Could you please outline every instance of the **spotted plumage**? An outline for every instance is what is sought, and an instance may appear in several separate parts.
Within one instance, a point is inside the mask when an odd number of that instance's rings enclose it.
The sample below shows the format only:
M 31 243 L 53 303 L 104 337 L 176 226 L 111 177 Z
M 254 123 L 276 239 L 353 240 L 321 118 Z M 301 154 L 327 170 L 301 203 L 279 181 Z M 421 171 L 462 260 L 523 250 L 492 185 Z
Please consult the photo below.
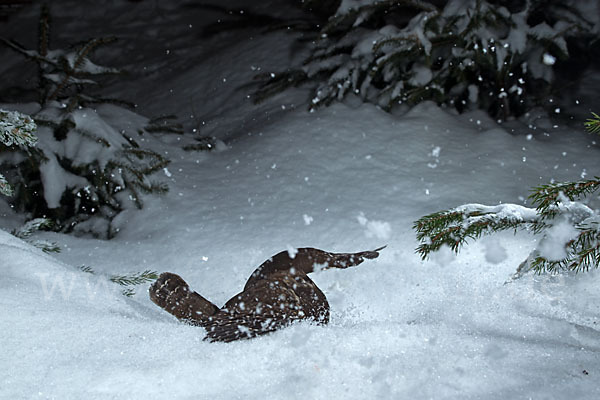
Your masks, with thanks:
M 366 259 L 376 258 L 384 247 L 375 250 L 356 253 L 331 253 L 312 248 L 300 248 L 293 256 L 287 251 L 280 252 L 266 261 L 254 271 L 246 283 L 243 291 L 232 297 L 221 309 L 197 293 L 190 290 L 186 282 L 178 275 L 164 272 L 150 288 L 150 297 L 152 301 L 182 321 L 205 328 L 207 332 L 206 340 L 228 342 L 240 339 L 247 339 L 277 330 L 299 320 L 311 320 L 319 324 L 327 324 L 329 320 L 329 305 L 325 296 L 307 274 L 321 269 L 336 268 L 346 268 L 360 264 Z

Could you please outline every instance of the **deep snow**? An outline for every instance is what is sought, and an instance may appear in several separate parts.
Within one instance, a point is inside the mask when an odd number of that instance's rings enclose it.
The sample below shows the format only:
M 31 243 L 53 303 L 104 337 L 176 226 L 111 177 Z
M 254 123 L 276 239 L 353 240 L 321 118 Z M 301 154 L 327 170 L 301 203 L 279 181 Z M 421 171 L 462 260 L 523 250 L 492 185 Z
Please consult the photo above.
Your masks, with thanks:
M 286 63 L 272 50 L 285 48 L 280 31 L 264 35 L 252 30 L 253 40 L 239 41 L 230 33 L 212 39 L 225 45 L 206 60 L 206 46 L 185 47 L 186 41 L 175 31 L 172 38 L 161 37 L 161 43 L 173 41 L 181 53 L 164 79 L 148 86 L 148 74 L 123 85 L 120 91 L 146 101 L 141 110 L 187 111 L 192 101 L 205 123 L 201 132 L 225 139 L 227 148 L 211 153 L 184 152 L 180 146 L 189 139 L 155 135 L 144 144 L 168 154 L 172 162 L 162 178 L 171 186 L 167 196 L 146 198 L 143 211 L 125 211 L 119 218 L 120 234 L 112 241 L 45 233 L 39 236 L 62 244 L 63 252 L 51 257 L 0 230 L 0 303 L 5 311 L 0 318 L 0 399 L 150 398 L 300 398 L 355 399 L 378 398 L 600 398 L 599 271 L 576 275 L 529 275 L 509 284 L 503 284 L 535 245 L 535 238 L 525 233 L 496 235 L 467 246 L 457 257 L 445 250 L 422 262 L 416 254 L 412 222 L 425 214 L 467 203 L 524 203 L 531 185 L 598 174 L 598 149 L 593 137 L 571 127 L 530 130 L 518 123 L 500 127 L 477 110 L 457 117 L 427 102 L 402 115 L 389 115 L 371 105 L 337 104 L 312 114 L 295 105 L 307 94 L 301 90 L 285 93 L 260 106 L 252 106 L 245 95 L 250 89 L 238 89 L 258 69 Z M 149 270 L 177 272 L 192 288 L 219 305 L 239 291 L 254 268 L 274 253 L 292 247 L 314 246 L 330 251 L 365 251 L 388 243 L 380 258 L 348 270 L 327 270 L 313 276 L 330 301 L 333 316 L 327 328 L 302 323 L 254 340 L 220 345 L 202 342 L 203 329 L 183 325 L 151 303 L 143 286 L 133 298 L 126 298 L 103 274 Z M 154 22 L 187 24 L 190 15 L 169 13 L 172 6 L 143 1 L 121 15 L 113 27 L 135 14 L 135 7 L 153 16 L 147 4 L 163 8 L 152 17 Z M 0 225 L 7 231 L 21 220 L 0 200 Z M 150 53 L 144 63 L 159 70 L 165 56 Z M 99 274 L 93 276 L 77 269 L 81 264 L 93 267 Z M 78 29 L 83 22 L 74 20 L 64 29 Z M 109 107 L 98 111 L 119 118 Z M 64 12 L 77 14 L 75 5 Z M 207 101 L 189 100 L 204 95 Z

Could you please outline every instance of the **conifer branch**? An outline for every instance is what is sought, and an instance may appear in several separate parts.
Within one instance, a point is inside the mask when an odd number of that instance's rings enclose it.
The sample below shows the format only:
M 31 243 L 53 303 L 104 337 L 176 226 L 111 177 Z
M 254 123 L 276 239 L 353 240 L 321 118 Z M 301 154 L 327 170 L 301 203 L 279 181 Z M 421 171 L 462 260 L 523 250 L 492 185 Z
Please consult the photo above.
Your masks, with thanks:
M 34 134 L 37 128 L 37 127 L 33 119 L 27 115 L 13 111 L 0 110 L 0 142 L 6 146 L 14 146 L 12 145 L 29 147 L 34 146 L 37 142 L 37 138 Z
M 86 72 L 95 73 L 107 71 L 119 71 L 116 69 L 103 67 L 99 67 L 99 70 L 93 70 L 89 71 L 81 68 L 86 65 L 85 64 L 89 62 L 89 56 L 99 47 L 103 45 L 107 45 L 117 41 L 118 38 L 110 36 L 111 37 L 93 38 L 84 43 L 81 47 L 77 52 L 75 57 L 70 66 L 73 71 L 82 70 L 82 72 Z
M 106 148 L 110 147 L 110 143 L 104 138 L 95 134 L 92 132 L 86 129 L 75 127 L 71 129 L 76 132 L 82 136 L 92 141 L 97 143 Z
M 61 247 L 55 242 L 53 242 L 45 240 L 36 240 L 30 243 L 35 247 L 40 249 L 44 252 L 49 254 L 50 253 L 60 253 L 61 251 Z
M 131 297 L 135 295 L 135 289 L 131 288 L 126 288 L 121 291 L 122 294 L 127 297 Z
M 1 173 L 0 175 L 0 194 L 4 195 L 9 197 L 14 195 L 14 191 L 5 178 Z
M 13 111 L 7 111 L 0 109 L 0 143 L 7 146 L 33 147 L 37 142 L 37 138 L 33 133 L 37 128 L 36 124 L 30 116 Z M 14 191 L 2 174 L 0 175 L 0 194 L 7 196 L 14 196 Z
M 593 118 L 589 118 L 584 124 L 589 133 L 600 133 L 600 116 L 592 111 Z
M 90 267 L 85 265 L 82 265 L 78 267 L 82 272 L 90 273 L 91 274 L 95 274 L 94 270 Z
M 32 240 L 31 238 L 33 234 L 41 230 L 53 229 L 54 224 L 52 220 L 45 218 L 37 218 L 27 222 L 20 227 L 13 230 L 11 234 L 16 237 L 27 242 L 35 247 L 40 249 L 46 253 L 59 253 L 61 250 L 60 246 L 56 243 L 45 240 Z
M 490 207 L 478 204 L 469 204 L 450 210 L 436 213 L 423 217 L 414 223 L 413 227 L 417 232 L 417 238 L 421 243 L 416 250 L 425 260 L 431 252 L 436 251 L 445 245 L 455 252 L 459 251 L 460 247 L 466 243 L 468 239 L 477 239 L 482 236 L 503 230 L 515 230 L 523 229 L 535 231 L 541 229 L 544 225 L 534 210 L 511 204 Z
M 77 94 L 77 103 L 83 105 L 81 106 L 86 106 L 100 104 L 111 104 L 123 107 L 130 109 L 136 109 L 136 104 L 130 101 L 115 98 L 105 97 L 100 97 L 92 96 L 81 93 Z
M 42 218 L 37 218 L 27 222 L 20 227 L 15 229 L 11 232 L 13 236 L 22 239 L 28 239 L 36 232 L 43 229 L 48 229 L 52 227 L 53 223 L 50 219 Z
M 148 123 L 144 128 L 145 131 L 151 133 L 171 133 L 180 135 L 184 133 L 184 128 L 182 124 L 177 121 L 177 117 L 173 115 L 166 115 L 151 119 Z
M 182 150 L 189 151 L 212 151 L 216 149 L 217 143 L 215 137 L 205 137 L 195 138 L 196 143 L 184 146 Z
M 105 38 L 94 38 L 85 43 L 75 54 L 69 54 L 61 58 L 63 74 L 62 80 L 56 84 L 54 91 L 48 96 L 47 101 L 51 101 L 57 99 L 61 92 L 73 84 L 78 83 L 75 79 L 78 74 L 85 74 L 96 75 L 100 73 L 118 73 L 120 70 L 108 68 L 99 67 L 89 61 L 88 57 L 98 46 L 114 42 L 117 38 L 111 37 Z
M 125 286 L 139 285 L 151 281 L 158 279 L 158 274 L 154 271 L 146 270 L 142 272 L 129 275 L 115 275 L 111 276 L 109 280 L 120 285 Z
M 587 271 L 591 268 L 600 266 L 600 217 L 597 212 L 575 199 L 591 194 L 600 188 L 600 179 L 590 180 L 543 185 L 535 189 L 530 197 L 537 209 L 533 209 L 511 204 L 490 207 L 476 204 L 464 205 L 451 210 L 435 213 L 424 217 L 415 222 L 414 227 L 417 233 L 417 239 L 421 242 L 416 251 L 424 260 L 433 252 L 445 245 L 456 252 L 470 239 L 476 239 L 484 235 L 507 229 L 516 230 L 524 229 L 543 236 L 538 248 L 543 248 L 546 242 L 550 241 L 549 247 L 564 246 L 565 256 L 559 259 L 553 259 L 536 248 L 525 263 L 520 266 L 517 275 L 521 275 L 523 269 L 554 273 L 562 270 Z M 565 229 L 558 226 L 556 220 L 573 227 L 576 233 L 573 238 L 566 243 L 558 243 L 550 229 Z
M 566 199 L 573 201 L 583 196 L 587 196 L 600 188 L 600 177 L 595 177 L 594 179 L 577 181 L 573 182 L 555 183 L 543 185 L 534 188 L 533 192 L 529 197 L 537 207 L 540 214 L 546 217 L 551 217 L 557 214 L 560 210 L 557 205 Z
M 274 74 L 264 74 L 256 76 L 255 79 L 259 80 L 268 77 L 268 80 L 264 82 L 254 94 L 253 97 L 253 101 L 255 104 L 259 104 L 268 98 L 289 88 L 293 87 L 297 87 L 308 80 L 308 76 L 303 70 L 291 70 L 282 73 Z
M 600 265 L 600 228 L 597 221 L 592 229 L 585 229 L 579 228 L 579 233 L 576 239 L 572 240 L 566 244 L 566 257 L 560 260 L 550 260 L 544 257 L 540 256 L 535 257 L 530 267 L 538 273 L 545 271 L 555 273 L 564 270 L 568 270 L 576 272 L 587 272 L 591 268 L 598 268 Z
M 0 43 L 2 43 L 14 51 L 24 56 L 28 59 L 38 62 L 40 64 L 48 64 L 55 67 L 58 67 L 58 63 L 54 60 L 50 59 L 45 56 L 41 55 L 35 51 L 27 50 L 21 45 L 17 42 L 13 40 L 9 40 L 2 37 L 0 37 Z
M 112 275 L 108 276 L 108 280 L 114 283 L 126 287 L 120 292 L 127 297 L 131 297 L 136 294 L 134 287 L 146 283 L 155 281 L 158 277 L 158 273 L 154 271 L 146 270 L 145 271 L 128 275 Z M 94 269 L 88 266 L 83 265 L 78 268 L 83 272 L 96 275 Z

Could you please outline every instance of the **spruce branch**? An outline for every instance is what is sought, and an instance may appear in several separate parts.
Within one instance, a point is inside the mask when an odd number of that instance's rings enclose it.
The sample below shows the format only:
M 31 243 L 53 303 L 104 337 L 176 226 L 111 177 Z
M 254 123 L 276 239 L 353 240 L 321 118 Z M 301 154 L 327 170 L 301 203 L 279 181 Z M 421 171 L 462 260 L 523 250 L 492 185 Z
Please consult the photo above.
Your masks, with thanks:
M 167 115 L 163 116 L 157 117 L 151 119 L 144 128 L 145 131 L 151 133 L 171 133 L 180 135 L 184 133 L 184 128 L 182 124 L 177 121 L 177 116 L 173 115 Z
M 61 247 L 55 242 L 53 242 L 45 240 L 36 240 L 31 242 L 31 244 L 35 247 L 40 249 L 44 252 L 49 254 L 50 253 L 60 253 L 61 251 Z
M 0 43 L 4 44 L 10 49 L 26 57 L 26 58 L 36 62 L 41 65 L 47 64 L 58 68 L 58 64 L 55 60 L 48 58 L 44 55 L 42 55 L 36 51 L 28 50 L 23 46 L 14 40 L 10 40 L 2 37 L 0 37 Z
M 127 297 L 132 297 L 136 294 L 135 289 L 131 288 L 126 288 L 121 291 L 122 294 Z
M 89 60 L 89 56 L 100 46 L 107 45 L 115 42 L 118 38 L 111 36 L 107 37 L 93 38 L 82 44 L 74 56 L 69 57 L 69 63 L 72 70 L 80 72 L 93 74 L 118 72 L 118 69 L 106 67 L 101 67 L 94 64 Z
M 600 116 L 592 111 L 593 118 L 589 118 L 584 124 L 585 128 L 591 133 L 600 133 Z
M 128 275 L 113 275 L 108 279 L 112 282 L 118 284 L 122 286 L 136 286 L 144 283 L 153 281 L 158 278 L 158 273 L 154 271 L 146 270 L 145 271 L 132 274 Z
M 158 277 L 158 273 L 154 271 L 146 270 L 140 273 L 136 273 L 129 275 L 113 275 L 108 278 L 112 282 L 125 287 L 121 292 L 124 296 L 128 297 L 132 297 L 136 293 L 134 287 L 145 283 L 155 281 Z
M 196 143 L 184 146 L 182 150 L 189 151 L 212 151 L 216 149 L 217 142 L 215 138 L 206 136 L 204 137 L 195 138 Z
M 11 233 L 14 236 L 21 239 L 27 239 L 31 237 L 34 233 L 40 230 L 52 228 L 54 222 L 49 219 L 43 218 L 37 218 L 27 222 L 19 228 L 14 229 Z
M 516 278 L 529 270 L 555 273 L 562 270 L 585 271 L 600 265 L 600 217 L 596 211 L 576 199 L 594 193 L 600 186 L 600 180 L 596 179 L 543 185 L 535 189 L 530 197 L 537 206 L 536 209 L 510 204 L 495 206 L 485 206 L 477 204 L 468 204 L 446 211 L 438 212 L 424 217 L 415 222 L 414 227 L 420 244 L 416 250 L 424 260 L 433 252 L 445 245 L 456 252 L 470 239 L 476 239 L 484 235 L 503 230 L 526 230 L 543 235 L 537 247 L 518 269 Z M 564 246 L 564 256 L 557 257 L 553 252 L 557 247 Z M 562 243 L 565 233 L 573 238 Z
M 79 93 L 76 95 L 77 99 L 76 103 L 83 106 L 87 106 L 101 104 L 111 104 L 127 108 L 132 110 L 136 108 L 136 104 L 132 102 L 125 100 L 114 98 L 107 97 L 93 96 L 82 93 Z
M 446 211 L 439 212 L 423 217 L 415 222 L 413 227 L 417 232 L 417 238 L 421 243 L 416 250 L 424 260 L 434 251 L 438 250 L 445 245 L 455 252 L 470 239 L 477 239 L 484 235 L 503 230 L 517 230 L 521 229 L 532 230 L 540 230 L 543 223 L 533 209 L 511 204 L 492 206 L 486 206 L 478 204 L 468 204 Z
M 0 109 L 0 143 L 9 146 L 15 145 L 29 147 L 34 146 L 37 142 L 37 138 L 34 134 L 37 128 L 37 127 L 34 121 L 30 116 L 14 111 L 7 111 Z
M 47 253 L 58 253 L 62 250 L 57 243 L 45 240 L 33 240 L 31 238 L 36 232 L 53 228 L 54 224 L 52 220 L 45 218 L 37 218 L 29 221 L 20 227 L 11 231 L 12 235 L 22 240 L 23 240 Z
M 101 146 L 106 148 L 110 147 L 110 143 L 104 138 L 86 129 L 76 127 L 72 127 L 71 129 L 81 135 L 81 136 L 101 145 Z
M 563 270 L 567 270 L 577 272 L 587 272 L 591 268 L 598 268 L 600 265 L 600 226 L 596 217 L 596 221 L 587 227 L 579 226 L 577 228 L 579 232 L 576 238 L 565 244 L 567 256 L 559 260 L 549 260 L 548 258 L 538 255 L 533 260 L 530 267 L 538 273 L 545 271 L 555 273 Z
M 600 188 L 600 177 L 595 177 L 594 179 L 571 182 L 555 183 L 542 185 L 534 188 L 532 193 L 529 197 L 537 207 L 538 212 L 542 215 L 547 217 L 551 217 L 557 214 L 561 210 L 556 206 L 560 203 L 564 203 L 564 199 L 568 199 L 569 201 L 573 201 L 583 196 L 589 195 Z
M 51 101 L 57 99 L 60 94 L 69 87 L 75 84 L 88 83 L 95 83 L 95 81 L 88 80 L 84 82 L 76 79 L 78 76 L 106 74 L 115 74 L 121 72 L 117 69 L 98 66 L 90 61 L 88 57 L 95 49 L 101 45 L 109 44 L 117 40 L 113 37 L 108 37 L 104 38 L 95 38 L 91 39 L 80 47 L 76 52 L 67 54 L 60 58 L 60 62 L 62 67 L 62 78 L 56 85 L 52 93 L 48 97 L 45 101 Z
M 4 195 L 9 197 L 14 195 L 14 191 L 5 178 L 1 173 L 0 175 L 0 194 Z
M 439 12 L 438 8 L 426 1 L 416 0 L 383 0 L 374 2 L 355 8 L 351 8 L 347 13 L 336 15 L 330 19 L 327 25 L 323 28 L 322 32 L 326 34 L 334 34 L 349 26 L 356 26 L 357 19 L 367 20 L 375 14 L 380 13 L 385 14 L 393 11 L 410 9 L 425 12 Z
M 108 276 L 108 280 L 114 283 L 126 287 L 121 292 L 121 294 L 127 297 L 131 297 L 136 294 L 134 287 L 145 283 L 155 281 L 158 277 L 158 273 L 154 271 L 146 270 L 145 271 L 131 274 L 129 275 L 112 275 Z M 89 266 L 83 265 L 78 267 L 78 269 L 85 273 L 96 274 L 95 270 Z
M 254 78 L 257 80 L 264 80 L 259 88 L 253 95 L 253 103 L 258 104 L 269 98 L 289 88 L 299 86 L 308 80 L 308 76 L 307 73 L 301 70 L 290 70 L 285 72 L 276 74 L 271 73 L 258 75 Z
M 33 133 L 37 128 L 36 124 L 30 116 L 14 111 L 7 111 L 0 109 L 0 143 L 7 146 L 33 147 L 37 142 L 37 138 Z M 14 196 L 14 191 L 2 174 L 0 175 L 0 194 L 7 196 Z
M 82 272 L 90 273 L 91 274 L 95 274 L 95 272 L 92 267 L 84 265 L 82 265 L 78 267 Z

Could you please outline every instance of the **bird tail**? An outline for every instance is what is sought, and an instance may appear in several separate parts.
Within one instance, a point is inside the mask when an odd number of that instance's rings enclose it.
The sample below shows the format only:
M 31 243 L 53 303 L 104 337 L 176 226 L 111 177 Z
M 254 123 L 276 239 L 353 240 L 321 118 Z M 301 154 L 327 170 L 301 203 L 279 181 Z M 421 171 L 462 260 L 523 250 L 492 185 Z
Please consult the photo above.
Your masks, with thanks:
M 195 325 L 203 326 L 207 323 L 211 316 L 218 312 L 218 307 L 197 293 L 190 290 L 188 284 L 178 275 L 166 272 L 161 274 L 154 284 L 150 287 L 149 292 L 150 299 L 156 304 L 182 321 Z

